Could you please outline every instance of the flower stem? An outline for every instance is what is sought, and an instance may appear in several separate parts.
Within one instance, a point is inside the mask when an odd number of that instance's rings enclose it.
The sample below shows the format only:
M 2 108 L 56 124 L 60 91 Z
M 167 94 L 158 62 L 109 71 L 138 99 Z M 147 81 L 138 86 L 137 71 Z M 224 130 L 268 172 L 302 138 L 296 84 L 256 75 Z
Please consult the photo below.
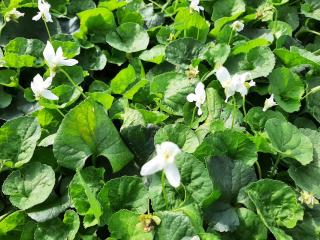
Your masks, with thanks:
M 231 128 L 233 129 L 234 127 L 236 115 L 236 100 L 234 96 L 233 97 L 233 105 L 232 120 L 232 124 Z
M 193 110 L 192 116 L 190 124 L 191 129 L 192 127 L 195 115 L 196 107 L 196 105 Z
M 47 23 L 43 17 L 42 18 L 46 29 L 50 42 L 51 40 L 51 36 L 50 31 L 48 27 Z
M 56 108 L 56 110 L 64 119 L 65 116 L 59 108 Z
M 276 162 L 275 163 L 272 168 L 271 173 L 271 177 L 274 177 L 276 173 L 277 167 L 280 162 L 281 158 L 280 154 L 277 154 Z
M 166 209 L 168 209 L 168 200 L 167 195 L 165 189 L 165 174 L 166 173 L 162 172 L 161 183 L 162 181 L 162 190 L 163 196 L 165 201 Z
M 233 31 L 234 33 L 233 28 L 230 33 L 228 41 L 228 45 L 230 45 L 232 39 L 233 33 Z
M 247 114 L 245 105 L 246 104 L 245 97 L 243 97 L 243 102 L 242 104 L 244 117 L 245 119 Z
M 60 71 L 65 75 L 72 85 L 80 91 L 82 96 L 85 98 L 87 97 L 83 92 L 82 88 L 77 85 L 72 79 L 70 76 L 64 69 L 60 68 Z
M 258 174 L 258 179 L 262 179 L 262 174 L 260 165 L 258 161 L 255 162 Z

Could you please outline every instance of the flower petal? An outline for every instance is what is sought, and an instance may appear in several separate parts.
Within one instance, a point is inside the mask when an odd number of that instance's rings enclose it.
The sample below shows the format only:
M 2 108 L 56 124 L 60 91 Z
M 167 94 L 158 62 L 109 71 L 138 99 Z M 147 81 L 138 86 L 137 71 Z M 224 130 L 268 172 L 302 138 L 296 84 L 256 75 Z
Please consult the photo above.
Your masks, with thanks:
M 151 175 L 163 169 L 164 161 L 159 157 L 157 156 L 152 159 L 144 164 L 141 169 L 140 174 L 143 176 Z
M 159 149 L 157 151 L 157 153 L 162 155 L 162 153 L 166 153 L 164 154 L 170 153 L 170 156 L 174 158 L 177 154 L 181 152 L 180 148 L 174 143 L 173 142 L 166 141 L 164 142 L 163 142 L 159 145 Z M 159 153 L 158 151 L 159 150 Z
M 187 101 L 190 102 L 195 102 L 197 99 L 196 95 L 193 93 L 189 93 L 191 94 L 187 95 Z
M 53 59 L 54 59 L 56 54 L 55 53 L 54 49 L 51 43 L 49 42 L 51 41 L 47 41 L 46 47 L 45 48 L 43 52 L 43 55 L 45 59 L 48 63 L 51 63 Z
M 221 67 L 217 69 L 216 74 L 216 76 L 218 80 L 221 84 L 223 87 L 224 85 L 224 83 L 230 80 L 231 77 L 228 70 L 225 67 L 221 66 Z
M 201 116 L 203 112 L 202 111 L 201 107 L 199 107 L 197 113 L 200 117 Z
M 74 59 L 68 59 L 66 60 L 64 59 L 59 61 L 59 65 L 64 66 L 73 66 L 77 64 L 78 62 L 78 60 Z
M 36 15 L 31 19 L 35 21 L 36 21 L 40 20 L 42 16 L 41 12 L 38 12 L 37 15 Z
M 49 90 L 43 90 L 41 94 L 44 98 L 51 100 L 57 100 L 60 98 L 57 96 Z
M 203 83 L 202 82 L 198 82 L 198 84 L 196 86 L 195 90 L 195 94 L 202 97 L 202 98 L 204 97 L 205 99 L 205 93 L 206 95 L 205 91 L 205 87 Z
M 53 78 L 51 76 L 49 77 L 44 81 L 44 86 L 43 84 L 44 88 L 49 88 L 51 86 Z
M 180 184 L 181 179 L 179 171 L 175 164 L 169 164 L 164 170 L 167 179 L 171 186 L 177 188 Z

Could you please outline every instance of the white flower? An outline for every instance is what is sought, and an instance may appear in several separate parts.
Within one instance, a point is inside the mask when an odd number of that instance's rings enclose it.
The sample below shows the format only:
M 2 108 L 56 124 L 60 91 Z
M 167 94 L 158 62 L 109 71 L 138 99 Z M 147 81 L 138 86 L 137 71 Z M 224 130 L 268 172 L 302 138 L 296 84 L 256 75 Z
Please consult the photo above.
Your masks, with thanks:
M 231 28 L 235 31 L 239 32 L 243 30 L 244 29 L 244 25 L 243 22 L 236 20 L 238 21 L 236 21 L 231 24 Z
M 51 5 L 45 1 L 43 0 L 38 0 L 38 7 L 39 11 L 36 16 L 33 17 L 32 20 L 37 21 L 41 19 L 42 17 L 45 22 L 53 22 L 50 12 L 50 9 Z
M 15 21 L 19 18 L 24 16 L 25 14 L 17 10 L 15 9 L 17 8 L 13 8 L 12 10 L 6 13 L 5 17 L 5 21 L 8 22 L 12 20 Z
M 203 7 L 199 5 L 200 1 L 201 0 L 191 0 L 190 7 L 191 10 L 196 10 L 194 11 L 200 12 L 200 10 L 204 10 L 204 9 Z
M 44 81 L 42 77 L 38 74 L 33 78 L 33 80 L 31 83 L 31 88 L 37 100 L 41 97 L 43 97 L 50 100 L 58 100 L 59 98 L 49 90 L 48 89 L 51 85 L 52 81 L 52 77 L 49 77 Z
M 206 100 L 206 96 L 205 87 L 203 83 L 201 82 L 199 82 L 196 87 L 195 89 L 195 93 L 190 93 L 187 97 L 187 101 L 190 102 L 196 102 L 196 107 L 198 107 L 198 112 L 197 112 L 199 116 L 202 115 L 201 105 L 204 104 L 205 100 Z
M 196 235 L 192 237 L 191 240 L 200 240 L 200 237 L 197 235 Z
M 303 190 L 300 194 L 300 197 L 298 199 L 301 203 L 305 203 L 307 205 L 312 208 L 315 205 L 319 204 L 319 201 L 315 198 L 313 194 Z
M 216 76 L 218 80 L 222 86 L 224 88 L 226 97 L 225 102 L 227 102 L 230 97 L 233 96 L 236 92 L 240 93 L 242 97 L 246 96 L 248 92 L 248 88 L 255 85 L 255 82 L 251 81 L 249 82 L 251 83 L 246 83 L 247 79 L 250 77 L 250 73 L 246 72 L 241 74 L 236 74 L 231 77 L 229 72 L 228 71 L 225 67 L 222 66 L 218 68 L 216 72 Z
M 72 66 L 77 64 L 78 62 L 77 60 L 73 59 L 67 59 L 63 56 L 63 52 L 61 47 L 58 48 L 56 52 L 55 52 L 53 47 L 51 43 L 48 40 L 45 48 L 43 52 L 43 55 L 47 64 L 49 67 L 51 76 L 55 76 L 55 72 L 57 67 L 60 66 Z
M 274 96 L 275 95 L 271 94 L 270 98 L 268 98 L 265 100 L 263 110 L 264 112 L 268 109 L 278 104 L 274 101 Z
M 177 154 L 181 152 L 180 148 L 174 143 L 170 142 L 164 142 L 156 146 L 156 156 L 142 166 L 140 173 L 143 176 L 151 175 L 159 171 L 163 170 L 169 183 L 175 188 L 179 186 L 180 185 L 180 181 L 181 179 L 179 171 L 175 164 L 175 158 Z

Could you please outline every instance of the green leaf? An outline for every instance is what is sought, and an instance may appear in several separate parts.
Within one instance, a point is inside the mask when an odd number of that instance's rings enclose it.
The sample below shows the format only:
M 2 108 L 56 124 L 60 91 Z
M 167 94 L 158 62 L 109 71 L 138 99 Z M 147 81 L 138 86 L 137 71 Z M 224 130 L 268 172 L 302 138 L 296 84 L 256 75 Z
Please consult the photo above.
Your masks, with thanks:
M 273 69 L 275 65 L 275 58 L 271 50 L 267 47 L 258 47 L 251 49 L 248 53 L 244 54 L 239 54 L 230 58 L 226 63 L 226 66 L 231 73 L 233 74 L 241 72 L 248 72 L 251 74 L 251 78 L 253 79 L 261 77 L 265 77 L 269 75 Z
M 244 1 L 242 0 L 227 0 L 222 2 L 220 1 L 215 2 L 212 7 L 213 10 L 211 19 L 214 21 L 218 19 L 223 17 L 232 16 L 236 15 L 245 11 L 246 6 Z
M 17 72 L 14 70 L 8 69 L 4 69 L 6 70 L 0 70 L 0 85 L 2 85 L 8 87 L 16 87 L 18 85 L 19 81 L 18 77 L 17 76 Z
M 226 44 L 219 44 L 221 43 L 215 44 L 211 42 L 210 42 L 203 47 L 200 53 L 200 58 L 202 58 L 206 60 L 211 66 L 219 65 L 223 65 L 227 59 L 230 53 L 230 46 Z
M 112 47 L 116 49 L 124 52 L 131 53 L 140 51 L 144 50 L 148 47 L 149 41 L 149 37 L 146 31 L 139 25 L 135 23 L 129 22 L 121 24 L 115 31 L 113 31 L 109 32 L 106 36 L 106 42 Z
M 31 158 L 35 149 L 38 140 L 39 140 L 41 133 L 41 129 L 39 124 L 35 117 L 22 117 L 9 121 L 1 126 L 0 131 L 0 149 L 2 149 L 0 153 L 0 159 L 2 163 L 6 166 L 11 167 L 19 167 L 28 162 Z
M 99 194 L 99 199 L 101 199 L 101 202 L 108 204 L 112 211 L 112 212 L 116 212 L 122 209 L 130 210 L 136 213 L 140 213 L 141 214 L 146 212 L 148 208 L 148 193 L 141 178 L 132 176 L 124 176 L 112 179 L 106 183 L 102 189 Z
M 78 169 L 83 167 L 87 158 L 90 156 L 103 156 L 107 157 L 111 164 L 113 171 L 118 171 L 126 165 L 133 157 L 132 153 L 127 148 L 122 141 L 118 132 L 102 106 L 89 99 L 83 102 L 69 112 L 63 120 L 57 133 L 53 147 L 54 154 L 60 165 L 72 169 Z
M 183 116 L 183 107 L 186 102 L 186 98 L 188 94 L 194 92 L 194 86 L 197 80 L 195 79 L 189 79 L 183 74 L 175 72 L 168 72 L 156 76 L 151 80 L 150 87 L 150 92 L 157 95 L 161 100 L 159 104 L 162 109 L 167 112 L 171 114 L 179 116 Z
M 107 90 L 106 92 L 96 92 L 90 93 L 90 97 L 91 97 L 97 102 L 103 105 L 106 110 L 109 110 L 111 108 L 114 98 L 114 97 L 109 94 Z
M 5 195 L 9 195 L 9 199 L 12 205 L 16 206 L 20 209 L 25 210 L 30 208 L 45 201 L 48 197 L 53 189 L 55 182 L 55 174 L 51 167 L 47 165 L 34 162 L 26 165 L 20 170 L 13 171 L 6 179 L 3 184 L 2 190 Z
M 155 144 L 159 144 L 163 142 L 168 141 L 176 143 L 182 150 L 186 152 L 193 153 L 198 146 L 199 145 L 199 141 L 196 135 L 191 128 L 181 123 L 177 123 L 175 124 L 171 124 L 164 127 L 158 130 L 154 138 L 154 140 Z M 175 133 L 179 132 L 179 134 Z
M 85 70 L 96 70 L 94 71 L 102 70 L 104 69 L 107 63 L 107 58 L 103 51 L 97 46 L 93 47 L 95 48 L 83 49 L 81 52 L 80 56 L 78 57 L 79 63 L 84 69 Z
M 257 47 L 261 47 L 270 45 L 270 42 L 263 38 L 258 38 L 247 41 L 244 41 L 237 44 L 232 50 L 232 55 L 237 55 L 243 53 L 247 53 L 251 50 Z
M 217 132 L 213 134 L 209 134 L 198 147 L 194 153 L 197 158 L 204 160 L 209 157 L 215 157 L 213 156 L 222 157 L 228 157 L 237 161 L 241 161 L 247 165 L 252 166 L 257 159 L 257 153 L 255 145 L 246 134 L 229 129 L 225 129 L 227 130 Z
M 146 50 L 140 54 L 139 58 L 144 61 L 150 62 L 158 64 L 162 63 L 165 59 L 165 51 L 166 47 L 162 45 L 157 45 L 155 46 L 149 50 Z
M 190 38 L 182 38 L 172 42 L 167 46 L 165 51 L 166 59 L 169 62 L 176 65 L 182 65 L 186 67 L 190 65 L 195 58 L 197 58 L 200 52 L 202 45 L 200 42 L 194 39 Z
M 19 37 L 12 40 L 6 45 L 5 49 L 4 60 L 7 67 L 17 68 L 28 67 L 39 67 L 43 65 L 42 54 L 44 47 L 45 47 L 43 42 L 37 39 L 28 39 Z
M 2 107 L 2 109 L 6 108 L 11 104 L 12 100 L 12 95 L 11 95 L 7 93 L 2 89 L 4 88 L 0 86 L 0 110 Z
M 312 18 L 316 20 L 320 21 L 320 5 L 318 1 L 314 0 L 305 0 L 303 4 L 301 4 L 301 13 L 305 15 L 307 17 Z
M 80 44 L 72 37 L 66 34 L 57 34 L 52 37 L 52 41 L 51 42 L 54 48 L 54 49 L 58 49 L 58 47 L 61 47 L 63 51 L 63 56 L 67 58 L 72 58 L 80 54 Z
M 278 21 L 274 21 L 270 22 L 268 26 L 269 28 L 277 39 L 278 39 L 282 36 L 292 36 L 292 31 L 293 31 L 291 27 L 288 23 L 277 20 Z
M 108 33 L 109 30 L 115 28 L 116 26 L 115 20 L 112 12 L 109 10 L 105 8 L 92 8 L 94 9 L 89 9 L 81 12 L 77 14 L 80 20 L 80 30 L 74 34 L 77 38 L 85 40 L 88 34 L 92 42 L 99 42 L 103 43 L 105 38 Z
M 238 213 L 240 225 L 232 235 L 238 239 L 242 239 L 240 238 L 251 240 L 263 240 L 267 239 L 267 228 L 266 228 L 261 220 L 255 213 L 248 209 L 244 208 L 239 208 L 237 212 Z
M 139 240 L 141 239 L 146 240 L 150 240 L 154 239 L 153 236 L 153 231 L 145 231 L 144 229 L 145 227 L 143 223 L 139 219 L 139 215 L 136 213 L 126 210 L 123 209 L 116 213 L 112 215 L 110 219 L 110 223 L 108 224 L 108 228 L 111 233 L 111 237 L 116 238 L 114 239 L 131 240 Z
M 308 95 L 306 99 L 306 108 L 309 113 L 319 122 L 320 122 L 320 94 L 319 92 L 315 92 L 313 93 Z M 317 87 L 318 87 L 320 82 L 320 78 L 318 77 L 313 77 L 306 83 L 308 84 L 308 88 L 307 92 L 310 92 L 312 88 Z
M 310 139 L 313 145 L 313 161 L 306 166 L 290 166 L 288 172 L 290 176 L 294 181 L 297 186 L 304 190 L 314 194 L 318 197 L 320 197 L 320 187 L 317 183 L 320 179 L 320 135 L 318 131 L 309 129 L 299 129 L 302 133 Z
M 131 84 L 136 81 L 136 76 L 135 69 L 129 64 L 127 68 L 122 69 L 111 81 L 110 87 L 113 93 L 118 94 L 123 94 L 129 86 Z
M 31 208 L 26 211 L 29 217 L 38 222 L 45 222 L 52 219 L 56 217 L 67 209 L 70 205 L 69 196 L 65 195 L 60 198 L 54 195 L 52 195 L 44 202 L 43 203 Z
M 24 211 L 16 211 L 4 217 L 0 222 L 0 237 L 4 235 L 7 235 L 8 232 L 15 230 L 26 223 L 27 219 L 27 217 Z M 5 239 L 5 238 L 6 237 L 2 238 Z
M 212 157 L 207 161 L 207 165 L 210 177 L 215 187 L 218 188 L 221 194 L 220 200 L 232 203 L 236 199 L 241 188 L 256 180 L 256 175 L 253 167 L 248 167 L 244 162 L 240 161 L 236 161 L 237 159 L 233 160 L 227 157 Z
M 209 31 L 209 23 L 198 13 L 194 11 L 191 12 L 189 8 L 181 8 L 178 12 L 175 18 L 173 27 L 178 31 L 180 31 L 184 33 L 184 37 L 188 37 L 193 38 L 202 42 L 205 42 L 207 38 L 207 35 Z
M 264 128 L 267 121 L 268 120 L 274 118 L 278 119 L 279 120 L 286 120 L 286 119 L 280 112 L 271 110 L 263 111 L 261 107 L 252 107 L 248 112 L 245 118 L 245 120 L 249 125 L 252 130 L 257 131 L 262 131 Z
M 39 223 L 35 231 L 34 235 L 34 239 L 37 240 L 71 240 L 75 239 L 77 233 L 80 226 L 80 221 L 79 217 L 75 211 L 71 210 L 67 210 L 64 215 L 63 221 L 62 221 L 58 218 L 53 219 L 49 221 L 43 223 Z
M 306 136 L 301 133 L 295 126 L 288 122 L 277 119 L 269 119 L 265 125 L 265 130 L 272 144 L 280 154 L 284 157 L 289 157 L 295 159 L 303 165 L 307 165 L 312 161 L 313 157 L 313 146 L 311 140 Z
M 275 100 L 279 106 L 289 113 L 294 112 L 299 110 L 301 105 L 300 101 L 304 92 L 304 83 L 297 74 L 293 73 L 290 69 L 282 67 L 276 69 L 271 73 L 269 77 L 270 85 L 270 91 L 274 94 Z
M 101 205 L 97 198 L 97 194 L 101 189 L 103 185 L 104 169 L 102 168 L 94 168 L 93 166 L 77 171 L 69 186 L 69 191 L 70 199 L 79 214 L 84 216 L 84 226 L 85 228 L 93 226 L 100 223 L 100 218 L 103 214 Z
M 289 186 L 282 182 L 275 180 L 268 179 L 264 179 L 253 183 L 244 188 L 244 190 L 250 200 L 254 205 L 257 211 L 257 214 L 268 228 L 277 227 L 281 227 L 292 228 L 296 225 L 298 221 L 303 219 L 303 210 L 301 206 L 297 201 L 297 197 L 295 193 Z
M 190 237 L 196 235 L 196 233 L 195 229 L 192 224 L 190 219 L 184 214 L 180 212 L 173 212 L 166 211 L 162 212 L 158 212 L 154 214 L 159 217 L 161 219 L 161 223 L 156 229 L 155 235 L 155 239 L 160 240 L 181 240 L 183 237 L 190 236 Z

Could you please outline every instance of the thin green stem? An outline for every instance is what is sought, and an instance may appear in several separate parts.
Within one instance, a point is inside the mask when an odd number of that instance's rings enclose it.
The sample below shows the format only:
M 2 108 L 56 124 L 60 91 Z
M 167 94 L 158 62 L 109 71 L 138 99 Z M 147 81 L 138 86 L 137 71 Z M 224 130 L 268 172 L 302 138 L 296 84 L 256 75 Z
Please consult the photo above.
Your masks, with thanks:
M 233 105 L 232 120 L 232 124 L 231 128 L 233 129 L 234 127 L 236 115 L 236 108 L 237 108 L 236 104 L 236 100 L 234 96 L 232 97 L 233 101 Z
M 258 161 L 255 162 L 258 174 L 258 179 L 262 179 L 262 174 L 260 165 Z
M 64 69 L 60 68 L 60 71 L 65 75 L 72 85 L 80 91 L 82 96 L 85 98 L 87 97 L 83 92 L 82 88 L 77 85 L 72 79 L 70 76 Z
M 277 154 L 277 156 L 276 161 L 271 170 L 271 177 L 274 177 L 276 173 L 276 171 L 281 159 L 281 155 L 279 154 Z
M 245 107 L 246 102 L 245 97 L 243 97 L 243 102 L 242 103 L 244 118 L 246 119 L 247 112 L 246 111 L 246 105 Z
M 51 36 L 50 31 L 48 27 L 47 23 L 43 17 L 42 18 L 42 19 L 44 23 L 48 36 L 50 41 L 51 41 Z
M 168 200 L 167 195 L 165 189 L 165 174 L 166 173 L 162 172 L 161 183 L 162 181 L 162 191 L 165 202 L 166 208 L 168 211 Z
M 62 111 L 58 108 L 56 108 L 56 110 L 64 119 L 65 116 Z
M 234 33 L 233 28 L 230 33 L 228 41 L 228 45 L 230 45 L 232 39 L 233 33 L 233 31 Z
M 187 198 L 187 191 L 185 186 L 181 183 L 182 188 L 183 186 L 184 192 L 184 198 L 183 203 L 182 201 L 179 205 L 179 207 L 184 206 L 182 205 L 186 202 Z
M 320 90 L 320 86 L 318 87 L 314 87 L 316 88 L 311 89 L 311 91 L 306 94 L 306 95 L 301 98 L 301 100 L 305 99 L 306 97 L 310 95 L 319 91 Z
M 192 116 L 190 124 L 191 129 L 192 127 L 195 115 L 196 107 L 196 105 L 193 110 Z

